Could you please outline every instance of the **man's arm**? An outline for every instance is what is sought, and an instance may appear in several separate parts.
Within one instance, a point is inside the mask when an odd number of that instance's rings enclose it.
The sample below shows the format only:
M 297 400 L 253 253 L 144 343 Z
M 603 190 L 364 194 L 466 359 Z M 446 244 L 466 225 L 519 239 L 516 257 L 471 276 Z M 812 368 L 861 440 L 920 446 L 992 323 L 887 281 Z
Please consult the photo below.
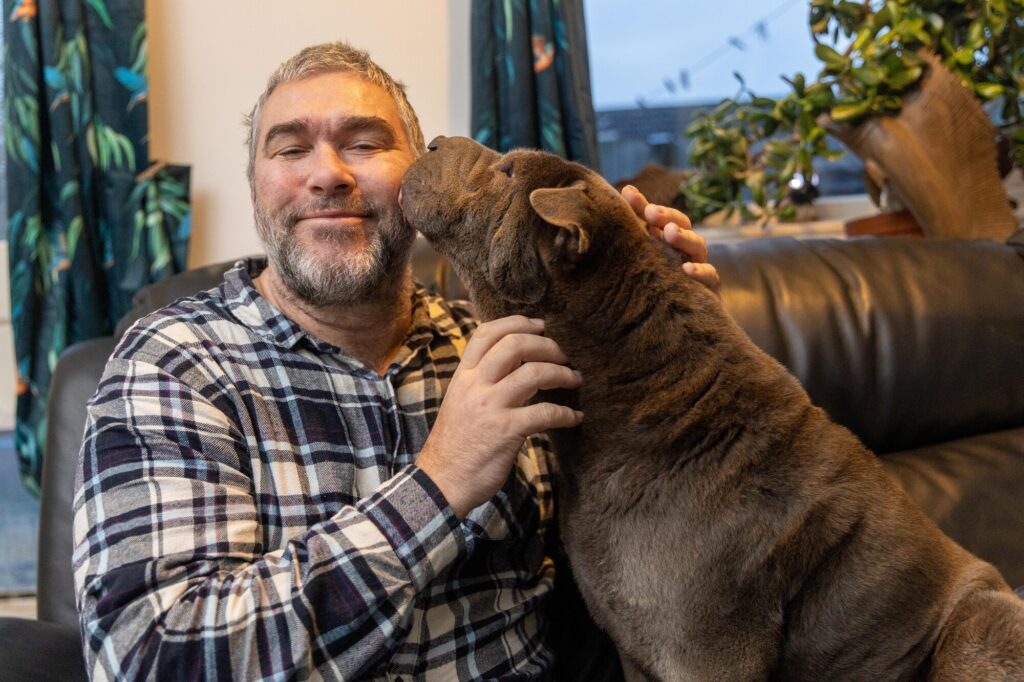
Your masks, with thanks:
M 184 357 L 169 349 L 166 356 L 112 360 L 90 405 L 75 500 L 75 575 L 88 668 L 95 676 L 139 678 L 169 675 L 184 678 L 254 679 L 298 673 L 302 676 L 328 659 L 341 675 L 356 677 L 375 667 L 405 636 L 415 595 L 457 556 L 463 543 L 457 520 L 431 479 L 414 464 L 404 469 L 368 497 L 289 539 L 282 548 L 265 546 L 260 508 L 254 494 L 270 494 L 276 485 L 256 482 L 275 475 L 271 465 L 253 471 L 248 443 L 218 403 L 221 385 L 199 379 L 207 369 L 198 364 L 181 376 L 172 367 Z M 302 525 L 302 490 L 278 490 L 281 513 L 293 512 L 300 518 L 280 525 Z

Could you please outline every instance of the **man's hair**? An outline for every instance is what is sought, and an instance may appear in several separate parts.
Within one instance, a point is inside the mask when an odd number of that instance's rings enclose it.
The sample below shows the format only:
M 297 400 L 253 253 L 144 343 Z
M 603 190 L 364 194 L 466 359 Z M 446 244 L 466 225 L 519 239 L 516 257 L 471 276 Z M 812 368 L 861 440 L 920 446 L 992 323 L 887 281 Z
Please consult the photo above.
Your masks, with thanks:
M 248 158 L 247 175 L 251 189 L 254 193 L 255 160 L 259 144 L 258 139 L 262 110 L 268 97 L 280 84 L 320 74 L 338 72 L 351 73 L 383 88 L 392 98 L 396 105 L 414 154 L 418 158 L 425 150 L 425 143 L 418 119 L 406 96 L 404 84 L 395 79 L 372 60 L 366 51 L 355 48 L 343 42 L 332 42 L 307 47 L 279 66 L 269 79 L 265 89 L 250 113 L 243 118 L 247 133 Z

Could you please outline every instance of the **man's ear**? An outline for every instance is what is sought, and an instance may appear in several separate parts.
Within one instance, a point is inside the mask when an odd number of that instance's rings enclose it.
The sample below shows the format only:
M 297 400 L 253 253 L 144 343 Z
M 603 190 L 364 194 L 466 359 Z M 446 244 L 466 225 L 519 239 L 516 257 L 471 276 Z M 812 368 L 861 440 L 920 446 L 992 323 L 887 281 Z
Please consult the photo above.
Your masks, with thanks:
M 590 240 L 586 227 L 587 219 L 591 212 L 591 201 L 586 192 L 586 183 L 580 180 L 567 187 L 534 189 L 529 196 L 530 204 L 539 216 L 548 223 L 560 229 L 554 240 L 554 253 L 571 261 L 579 260 L 589 250 Z

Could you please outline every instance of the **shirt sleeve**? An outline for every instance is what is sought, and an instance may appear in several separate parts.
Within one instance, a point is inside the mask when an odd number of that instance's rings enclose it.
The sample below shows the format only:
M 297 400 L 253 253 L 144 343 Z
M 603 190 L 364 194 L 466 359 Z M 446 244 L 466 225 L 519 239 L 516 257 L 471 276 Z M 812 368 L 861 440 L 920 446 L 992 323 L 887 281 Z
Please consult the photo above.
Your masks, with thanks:
M 115 357 L 110 361 L 90 406 L 74 495 L 74 574 L 87 666 L 94 679 L 152 678 L 225 679 L 303 678 L 325 664 L 342 678 L 360 677 L 386 658 L 409 628 L 414 598 L 465 549 L 458 521 L 431 479 L 413 464 L 405 468 L 370 495 L 270 552 L 263 545 L 260 514 L 246 444 L 232 421 L 207 398 L 209 387 L 191 386 L 153 362 Z

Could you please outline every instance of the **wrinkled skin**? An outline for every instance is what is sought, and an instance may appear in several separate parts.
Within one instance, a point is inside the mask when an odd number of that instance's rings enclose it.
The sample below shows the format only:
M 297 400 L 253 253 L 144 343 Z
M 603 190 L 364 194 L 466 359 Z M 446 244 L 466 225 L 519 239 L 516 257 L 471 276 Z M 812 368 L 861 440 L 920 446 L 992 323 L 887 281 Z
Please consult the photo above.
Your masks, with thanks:
M 784 368 L 755 347 L 706 288 L 686 277 L 618 194 L 595 173 L 547 154 L 523 150 L 500 155 L 464 138 L 438 139 L 403 178 L 402 203 L 407 220 L 453 263 L 484 319 L 517 313 L 545 319 L 545 330 L 584 377 L 582 387 L 558 397 L 586 414 L 580 427 L 551 432 L 560 466 L 559 513 L 561 533 L 581 591 L 596 622 L 612 637 L 628 670 L 637 677 L 671 680 L 995 680 L 1024 678 L 1024 608 L 993 567 L 971 555 L 939 531 L 884 473 L 875 458 L 850 432 L 830 421 Z

